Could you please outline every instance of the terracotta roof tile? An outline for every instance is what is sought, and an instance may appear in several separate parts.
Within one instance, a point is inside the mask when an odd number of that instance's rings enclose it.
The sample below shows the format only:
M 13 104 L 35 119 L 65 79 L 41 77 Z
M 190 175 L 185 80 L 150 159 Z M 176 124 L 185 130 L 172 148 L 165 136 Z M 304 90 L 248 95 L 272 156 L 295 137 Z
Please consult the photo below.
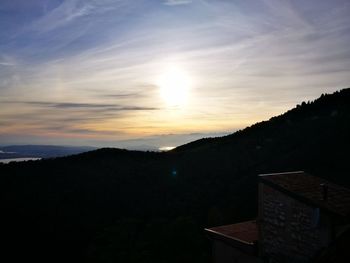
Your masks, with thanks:
M 258 230 L 256 221 L 249 221 L 240 223 L 221 226 L 205 229 L 207 232 L 228 238 L 233 239 L 237 241 L 242 242 L 247 244 L 251 244 L 255 243 L 258 239 Z
M 270 185 L 275 186 L 281 190 L 299 197 L 304 201 L 309 203 L 312 205 L 344 217 L 350 217 L 350 190 L 341 186 L 337 185 L 318 177 L 299 171 L 301 172 L 280 173 L 272 174 L 264 174 L 260 175 L 260 180 Z M 327 186 L 327 196 L 326 200 L 323 199 L 322 183 Z

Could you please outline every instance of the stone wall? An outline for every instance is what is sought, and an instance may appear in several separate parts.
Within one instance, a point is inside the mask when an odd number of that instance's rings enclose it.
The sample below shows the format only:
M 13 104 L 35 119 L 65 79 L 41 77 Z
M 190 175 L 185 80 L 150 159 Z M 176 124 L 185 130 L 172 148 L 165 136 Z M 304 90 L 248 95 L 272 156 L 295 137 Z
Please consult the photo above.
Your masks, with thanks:
M 323 248 L 329 244 L 331 236 L 331 228 L 328 216 L 320 213 L 319 208 L 309 206 L 273 188 L 261 183 L 259 187 L 260 194 L 259 201 L 260 240 L 261 244 L 260 250 L 262 255 L 270 259 L 268 262 L 277 262 L 281 263 L 288 262 L 308 262 Z

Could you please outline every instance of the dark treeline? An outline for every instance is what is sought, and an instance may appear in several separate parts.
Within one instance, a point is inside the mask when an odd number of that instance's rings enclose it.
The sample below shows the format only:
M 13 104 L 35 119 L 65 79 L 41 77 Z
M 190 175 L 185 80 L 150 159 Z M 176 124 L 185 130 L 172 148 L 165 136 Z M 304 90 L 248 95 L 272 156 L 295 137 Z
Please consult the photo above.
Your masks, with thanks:
M 349 187 L 350 179 L 347 167 L 350 145 L 350 88 L 330 95 L 323 95 L 314 102 L 305 102 L 284 114 L 224 137 L 201 139 L 165 153 L 128 151 L 117 149 L 102 149 L 68 157 L 0 165 L 1 211 L 1 236 L 4 252 L 1 256 L 17 261 L 21 259 L 52 262 L 210 262 L 210 245 L 203 233 L 202 228 L 253 218 L 257 211 L 257 177 L 258 173 L 303 170 Z

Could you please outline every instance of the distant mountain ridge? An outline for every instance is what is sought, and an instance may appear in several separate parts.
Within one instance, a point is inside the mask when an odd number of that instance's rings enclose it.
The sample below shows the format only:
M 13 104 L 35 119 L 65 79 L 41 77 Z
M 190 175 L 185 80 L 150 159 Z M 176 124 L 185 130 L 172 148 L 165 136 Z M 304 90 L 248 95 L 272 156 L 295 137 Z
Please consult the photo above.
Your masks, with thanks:
M 96 149 L 96 147 L 82 146 L 67 146 L 45 145 L 11 145 L 7 146 L 0 146 L 0 159 L 13 158 L 33 157 L 42 158 L 46 158 L 59 157 L 82 153 L 82 152 L 91 151 Z
M 0 228 L 5 249 L 13 258 L 46 262 L 174 262 L 210 262 L 210 248 L 202 231 L 204 227 L 233 223 L 255 217 L 257 210 L 257 174 L 262 173 L 302 170 L 340 184 L 350 187 L 350 180 L 348 164 L 350 144 L 350 88 L 323 96 L 312 102 L 304 102 L 287 112 L 224 137 L 201 139 L 166 152 L 145 152 L 106 148 L 67 157 L 0 165 L 0 186 L 2 214 Z

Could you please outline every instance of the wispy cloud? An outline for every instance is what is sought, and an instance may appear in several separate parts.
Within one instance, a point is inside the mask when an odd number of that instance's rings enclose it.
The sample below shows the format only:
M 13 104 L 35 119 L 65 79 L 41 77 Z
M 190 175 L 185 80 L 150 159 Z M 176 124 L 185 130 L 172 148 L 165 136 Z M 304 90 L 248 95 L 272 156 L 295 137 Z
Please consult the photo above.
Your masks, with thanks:
M 51 10 L 38 20 L 37 20 L 31 25 L 31 29 L 42 32 L 47 32 L 66 25 L 67 24 L 78 18 L 89 14 L 93 10 L 93 6 L 88 4 L 82 4 L 75 0 L 70 0 L 68 1 L 66 0 L 57 7 Z
M 143 110 L 157 110 L 160 108 L 151 107 L 129 106 L 124 106 L 113 104 L 106 104 L 86 103 L 82 103 L 62 102 L 58 103 L 54 102 L 38 101 L 0 101 L 0 102 L 4 103 L 19 104 L 24 104 L 37 106 L 53 108 L 62 109 L 89 109 L 87 108 L 94 109 L 108 109 L 118 111 L 129 111 L 136 110 L 134 111 Z
M 167 0 L 163 3 L 166 5 L 170 6 L 183 5 L 189 4 L 193 1 L 191 0 Z

